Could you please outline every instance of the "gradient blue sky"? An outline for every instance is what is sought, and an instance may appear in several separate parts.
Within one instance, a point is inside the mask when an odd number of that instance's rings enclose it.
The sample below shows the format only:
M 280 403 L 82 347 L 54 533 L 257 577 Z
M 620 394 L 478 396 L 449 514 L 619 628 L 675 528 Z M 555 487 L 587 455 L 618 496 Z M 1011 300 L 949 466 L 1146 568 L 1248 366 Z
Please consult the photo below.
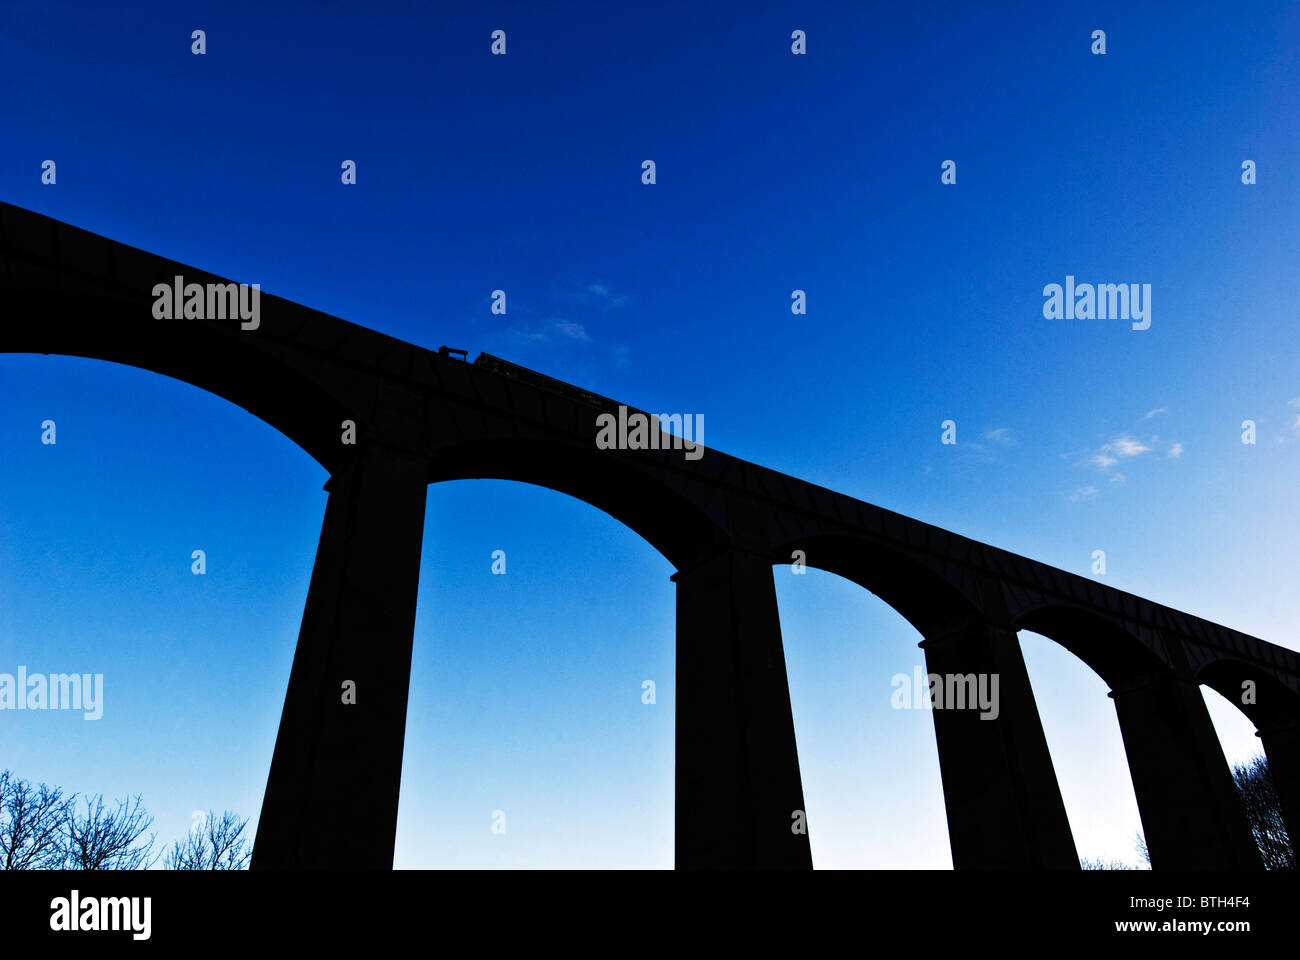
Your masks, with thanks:
M 1295 582 L 1300 435 L 1299 9 L 1293 3 L 875 4 L 312 4 L 14 3 L 0 13 L 0 196 L 8 201 L 416 343 L 485 350 L 646 409 L 704 414 L 707 445 L 1090 577 L 1092 550 L 1107 551 L 1105 582 L 1294 648 L 1300 601 Z M 323 469 L 272 429 L 226 401 L 151 373 L 86 359 L 0 354 L 0 671 L 104 673 L 104 718 L 50 712 L 0 714 L 0 766 L 80 792 L 142 793 L 163 841 L 182 837 L 196 808 L 258 814 L 324 506 Z M 396 865 L 671 867 L 673 738 L 673 569 L 646 542 L 582 502 L 524 484 L 458 481 L 429 490 Z M 775 572 L 816 866 L 951 866 L 930 715 L 890 709 L 891 677 L 920 663 L 919 635 L 876 597 L 827 573 Z M 1137 813 L 1112 704 L 1100 679 L 1049 640 L 1021 637 L 1080 855 L 1133 860 Z M 1042 287 L 1065 278 L 1153 285 L 1150 330 L 1118 320 L 1044 320 Z M 1257 750 L 1250 723 L 1212 693 L 1206 695 L 1230 760 Z M 940 421 L 958 422 L 958 445 L 940 445 Z M 508 31 L 507 56 L 487 52 L 495 28 Z M 494 288 L 508 291 L 508 316 L 489 313 Z M 791 316 L 793 289 L 807 290 L 808 315 Z M 207 551 L 208 574 L 190 574 L 191 550 Z M 808 55 L 790 54 L 794 28 L 808 32 Z M 58 422 L 58 445 L 39 443 L 45 418 Z M 194 28 L 207 31 L 207 55 L 189 53 Z M 358 184 L 340 184 L 341 161 L 357 162 Z M 507 551 L 508 574 L 490 575 L 494 549 Z M 658 184 L 640 183 L 642 160 L 657 161 Z M 957 185 L 939 184 L 945 159 L 958 163 Z M 1258 184 L 1240 183 L 1242 160 L 1257 162 Z M 641 704 L 642 680 L 657 681 L 658 703 Z M 1096 28 L 1107 31 L 1106 56 L 1088 51 Z M 1258 423 L 1258 444 L 1240 443 L 1245 418 Z M 57 161 L 57 185 L 40 184 L 45 159 Z M 508 816 L 505 836 L 489 832 L 496 809 Z

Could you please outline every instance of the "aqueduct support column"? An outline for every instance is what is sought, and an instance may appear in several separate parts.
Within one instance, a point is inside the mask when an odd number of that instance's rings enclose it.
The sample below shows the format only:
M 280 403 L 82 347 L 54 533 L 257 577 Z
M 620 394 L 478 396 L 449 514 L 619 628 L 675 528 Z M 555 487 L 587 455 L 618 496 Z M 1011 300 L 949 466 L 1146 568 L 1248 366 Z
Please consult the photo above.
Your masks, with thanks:
M 1293 850 L 1300 850 L 1300 722 L 1287 725 L 1271 726 L 1257 731 L 1265 752 L 1271 777 L 1276 789 Z
M 1170 673 L 1109 693 L 1114 700 L 1152 868 L 1157 869 L 1261 868 L 1261 861 L 1220 744 L 1197 683 Z
M 677 586 L 675 852 L 676 869 L 739 868 L 811 869 L 809 835 L 792 829 L 803 820 L 803 798 L 771 560 L 730 547 L 697 566 L 673 576 Z
M 981 678 L 997 679 L 997 696 L 991 698 L 995 708 L 984 712 L 969 702 L 962 710 L 947 702 L 933 712 L 954 869 L 1036 868 L 1079 869 L 1079 860 L 1015 630 L 977 621 L 955 630 L 927 638 L 922 644 L 929 673 L 940 675 L 947 690 L 949 678 L 965 677 L 977 687 Z
M 392 869 L 427 482 L 425 464 L 381 447 L 362 447 L 351 464 L 328 480 L 329 497 L 259 823 L 251 866 L 255 868 L 369 868 Z M 345 703 L 345 684 L 355 689 L 355 703 Z

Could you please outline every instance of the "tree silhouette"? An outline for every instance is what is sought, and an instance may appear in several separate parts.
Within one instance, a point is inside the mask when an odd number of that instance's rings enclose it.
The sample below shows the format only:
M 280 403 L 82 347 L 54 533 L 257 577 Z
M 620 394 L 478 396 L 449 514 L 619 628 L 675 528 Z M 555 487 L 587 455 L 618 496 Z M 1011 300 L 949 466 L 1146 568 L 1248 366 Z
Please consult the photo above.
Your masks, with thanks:
M 93 799 L 85 798 L 86 816 L 78 816 L 74 809 L 64 822 L 65 850 L 66 856 L 63 866 L 68 869 L 101 870 L 147 869 L 157 861 L 157 856 L 149 859 L 157 835 L 151 834 L 145 843 L 140 839 L 154 821 L 143 809 L 140 796 L 117 802 L 116 809 L 105 811 L 102 794 Z
M 1296 869 L 1295 855 L 1266 756 L 1258 754 L 1250 760 L 1232 767 L 1232 775 L 1264 866 L 1268 869 Z M 1082 869 L 1134 869 L 1121 862 L 1081 859 L 1080 864 Z M 1150 857 L 1143 834 L 1139 831 L 1135 836 L 1135 845 L 1142 863 L 1150 869 Z
M 1095 859 L 1085 858 L 1080 858 L 1080 868 L 1084 870 L 1138 870 L 1151 869 L 1150 858 L 1147 850 L 1144 836 L 1139 830 L 1135 835 L 1135 848 L 1139 855 L 1139 862 L 1135 865 L 1116 859 L 1106 861 L 1099 858 Z
M 210 810 L 203 825 L 190 831 L 184 843 L 176 842 L 163 863 L 167 869 L 182 870 L 240 870 L 246 868 L 251 857 L 251 848 L 241 835 L 247 823 L 247 819 L 241 820 L 233 812 L 225 811 L 219 819 Z
M 111 810 L 105 807 L 102 794 L 84 798 L 85 814 L 78 812 L 75 794 L 65 797 L 61 789 L 16 778 L 9 770 L 0 770 L 0 869 L 134 870 L 152 868 L 163 854 L 153 854 L 156 834 L 145 835 L 155 820 L 145 812 L 140 795 L 119 802 Z M 188 834 L 184 842 L 176 842 L 166 855 L 165 868 L 182 870 L 246 870 L 251 858 L 251 846 L 243 834 L 248 821 L 227 810 L 219 817 L 210 811 L 202 827 Z
M 71 815 L 74 797 L 64 798 L 60 789 L 15 778 L 8 770 L 0 771 L 0 869 L 13 870 L 59 868 L 65 860 L 64 835 L 65 825 Z
M 1295 869 L 1295 855 L 1266 757 L 1260 754 L 1243 764 L 1233 766 L 1233 776 L 1257 846 L 1266 869 Z
M 1099 859 L 1080 858 L 1080 868 L 1084 870 L 1135 870 L 1140 868 L 1129 864 L 1121 860 L 1116 859 L 1108 861 Z

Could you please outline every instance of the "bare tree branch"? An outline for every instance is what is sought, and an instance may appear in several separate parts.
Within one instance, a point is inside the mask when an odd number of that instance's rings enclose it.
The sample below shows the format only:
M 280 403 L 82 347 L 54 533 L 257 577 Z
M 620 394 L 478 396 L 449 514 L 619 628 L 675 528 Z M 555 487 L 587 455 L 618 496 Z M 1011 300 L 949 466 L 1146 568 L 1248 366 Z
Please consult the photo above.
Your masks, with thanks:
M 85 817 L 77 816 L 74 809 L 66 822 L 65 832 L 68 869 L 109 870 L 147 869 L 157 861 L 157 857 L 149 858 L 157 835 L 151 834 L 147 842 L 141 842 L 141 837 L 154 821 L 142 808 L 140 796 L 118 802 L 116 809 L 108 813 L 104 810 L 102 794 L 93 800 L 87 796 Z
M 1123 861 L 1115 859 L 1108 861 L 1100 859 L 1080 858 L 1080 868 L 1083 870 L 1130 870 L 1141 869 Z
M 29 781 L 17 779 L 8 770 L 0 771 L 0 869 L 58 869 L 64 863 L 63 830 L 75 797 L 64 798 L 59 788 L 51 788 L 43 783 L 36 787 Z
M 1233 776 L 1257 846 L 1266 869 L 1295 869 L 1295 855 L 1281 811 L 1280 801 L 1265 756 L 1257 755 L 1249 761 L 1233 767 Z
M 1150 856 L 1145 838 L 1142 832 L 1138 831 L 1135 835 L 1135 848 L 1140 856 L 1140 861 L 1146 864 L 1147 868 L 1150 868 L 1151 864 Z
M 168 853 L 164 864 L 167 869 L 182 870 L 240 870 L 246 868 L 251 857 L 251 848 L 245 838 L 241 837 L 247 823 L 247 819 L 240 820 L 237 815 L 225 810 L 219 819 L 214 812 L 209 811 L 204 825 L 199 829 L 191 830 L 184 843 L 176 842 Z

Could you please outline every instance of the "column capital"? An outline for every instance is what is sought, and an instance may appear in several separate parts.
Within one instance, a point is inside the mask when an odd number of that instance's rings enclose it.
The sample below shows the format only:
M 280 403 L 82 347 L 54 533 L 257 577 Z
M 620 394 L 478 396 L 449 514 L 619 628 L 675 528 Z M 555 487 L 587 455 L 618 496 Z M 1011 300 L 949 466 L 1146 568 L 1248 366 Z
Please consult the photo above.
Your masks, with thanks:
M 1148 689 L 1154 686 L 1168 684 L 1181 684 L 1187 687 L 1196 687 L 1200 686 L 1194 681 L 1190 681 L 1172 671 L 1166 675 L 1149 675 L 1135 679 L 1121 686 L 1115 686 L 1107 693 L 1107 697 L 1114 700 L 1119 696 L 1125 696 L 1129 694 Z
M 973 616 L 957 624 L 925 635 L 917 645 L 921 649 L 942 646 L 954 640 L 968 638 L 974 631 L 995 630 L 1005 631 L 1015 637 L 1019 628 L 1012 624 L 989 618 Z
M 672 583 L 679 583 L 682 576 L 687 576 L 704 567 L 721 557 L 731 554 L 752 557 L 766 562 L 770 565 L 774 563 L 770 555 L 764 552 L 750 548 L 736 542 L 729 542 L 717 545 L 705 552 L 698 555 L 690 562 L 681 566 L 668 578 Z
M 1300 734 L 1300 720 L 1293 720 L 1279 723 L 1275 723 L 1257 727 L 1255 735 L 1258 739 L 1276 734 Z

